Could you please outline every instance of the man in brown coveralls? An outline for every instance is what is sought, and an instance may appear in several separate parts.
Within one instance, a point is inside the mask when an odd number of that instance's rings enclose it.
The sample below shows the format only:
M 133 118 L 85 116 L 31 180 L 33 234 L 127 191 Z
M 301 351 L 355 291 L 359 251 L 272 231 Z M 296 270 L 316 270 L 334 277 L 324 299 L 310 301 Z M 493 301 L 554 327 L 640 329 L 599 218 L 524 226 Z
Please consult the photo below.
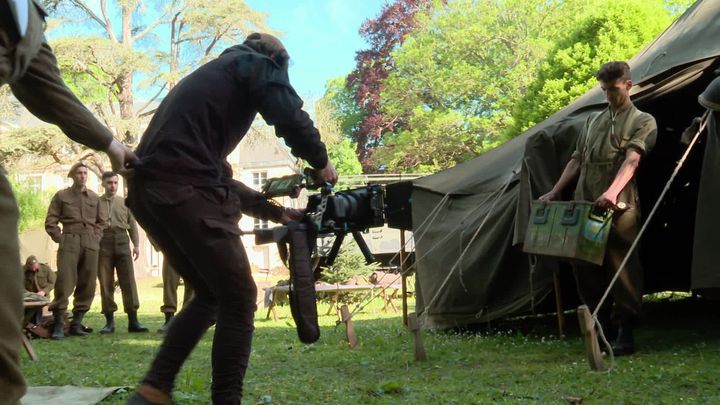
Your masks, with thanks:
M 139 301 L 134 272 L 133 261 L 139 257 L 139 239 L 137 225 L 132 214 L 125 204 L 124 198 L 117 196 L 119 176 L 113 172 L 105 172 L 102 176 L 102 185 L 105 192 L 100 198 L 100 203 L 103 207 L 102 213 L 108 214 L 104 221 L 106 225 L 100 244 L 100 250 L 98 262 L 98 278 L 100 286 L 102 312 L 106 319 L 106 324 L 100 331 L 101 335 L 115 332 L 114 312 L 118 309 L 114 299 L 115 283 L 115 270 L 122 295 L 124 309 L 128 317 L 128 332 L 147 332 L 148 328 L 139 323 L 137 316 Z M 130 240 L 133 244 L 132 253 L 130 247 Z
M 0 0 L 0 85 L 9 84 L 14 95 L 30 112 L 44 121 L 58 125 L 68 137 L 91 148 L 107 152 L 115 170 L 126 174 L 125 163 L 134 159 L 133 153 L 112 138 L 111 134 L 82 104 L 63 83 L 53 54 L 44 37 L 45 13 L 39 5 L 31 0 Z M 23 277 L 20 262 L 17 230 L 18 210 L 11 188 L 4 171 L 0 169 L 0 277 L 3 281 L 0 285 L 0 350 L 0 404 L 16 404 L 25 392 L 25 382 L 20 371 L 19 358 L 23 312 Z
M 64 315 L 68 306 L 69 298 L 73 294 L 73 318 L 69 330 L 70 335 L 84 336 L 88 334 L 82 326 L 82 318 L 91 306 L 95 293 L 99 244 L 105 224 L 106 213 L 96 193 L 86 187 L 88 169 L 82 161 L 73 165 L 67 175 L 73 179 L 73 186 L 57 192 L 51 201 L 45 223 L 46 231 L 59 246 L 57 257 L 58 274 L 55 297 L 50 307 L 55 319 L 55 325 L 51 338 L 56 340 L 64 338 L 63 327 Z
M 596 74 L 609 105 L 603 111 L 590 115 L 577 139 L 576 149 L 558 181 L 550 192 L 540 197 L 540 200 L 548 201 L 557 199 L 565 188 L 577 179 L 574 200 L 595 202 L 601 208 L 617 208 L 619 203 L 624 203 L 625 208 L 616 212 L 613 218 L 604 261 L 602 268 L 592 265 L 574 265 L 574 272 L 581 300 L 593 311 L 627 253 L 639 230 L 640 217 L 638 190 L 633 178 L 641 160 L 649 153 L 656 141 L 657 127 L 655 119 L 649 114 L 639 111 L 630 100 L 629 92 L 632 86 L 630 69 L 626 62 L 607 62 Z M 636 249 L 609 295 L 615 303 L 612 307 L 612 318 L 620 324 L 613 350 L 616 355 L 627 355 L 635 352 L 633 329 L 641 313 L 643 285 L 643 272 Z M 614 332 L 610 327 L 610 305 L 606 304 L 601 310 L 599 318 L 604 329 L 612 336 Z
M 177 290 L 179 286 L 181 277 L 179 275 L 172 267 L 167 259 L 164 258 L 162 268 L 163 290 L 163 304 L 161 307 L 161 311 L 165 316 L 165 322 L 158 332 L 162 333 L 166 332 L 169 324 L 177 311 Z M 182 307 L 184 308 L 192 297 L 193 293 L 192 286 L 184 279 L 184 290 L 183 303 Z
M 140 224 L 160 248 L 171 265 L 194 289 L 195 295 L 171 322 L 159 351 L 130 404 L 169 403 L 176 376 L 183 363 L 211 324 L 216 324 L 212 350 L 212 399 L 214 404 L 240 404 L 243 379 L 249 358 L 257 293 L 247 257 L 241 242 L 238 222 L 242 213 L 280 223 L 302 218 L 302 212 L 273 205 L 259 193 L 234 180 L 226 158 L 244 137 L 258 113 L 283 137 L 295 155 L 303 158 L 319 170 L 315 181 L 336 183 L 337 174 L 327 155 L 319 133 L 302 107 L 302 102 L 290 84 L 287 71 L 289 56 L 280 41 L 269 35 L 256 33 L 248 36 L 243 44 L 230 48 L 180 81 L 160 104 L 137 149 L 139 160 L 135 166 L 135 176 L 129 184 L 128 204 Z

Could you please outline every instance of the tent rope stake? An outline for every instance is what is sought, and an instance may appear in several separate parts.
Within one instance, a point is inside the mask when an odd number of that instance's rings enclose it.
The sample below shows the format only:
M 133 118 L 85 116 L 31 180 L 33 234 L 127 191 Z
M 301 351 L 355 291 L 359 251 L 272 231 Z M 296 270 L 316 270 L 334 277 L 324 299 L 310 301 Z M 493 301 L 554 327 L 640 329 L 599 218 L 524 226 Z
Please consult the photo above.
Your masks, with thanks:
M 701 119 L 701 123 L 697 132 L 696 132 L 683 155 L 679 161 L 652 209 L 625 256 L 618 269 L 614 275 L 598 304 L 592 313 L 592 317 L 594 322 L 597 327 L 603 342 L 608 348 L 612 363 L 611 367 L 606 371 L 609 372 L 614 368 L 615 360 L 611 345 L 606 340 L 599 321 L 597 317 L 599 310 L 606 300 L 610 292 L 626 265 L 631 255 L 636 248 L 639 242 L 675 179 L 682 168 L 686 160 L 706 126 L 709 114 L 706 110 Z

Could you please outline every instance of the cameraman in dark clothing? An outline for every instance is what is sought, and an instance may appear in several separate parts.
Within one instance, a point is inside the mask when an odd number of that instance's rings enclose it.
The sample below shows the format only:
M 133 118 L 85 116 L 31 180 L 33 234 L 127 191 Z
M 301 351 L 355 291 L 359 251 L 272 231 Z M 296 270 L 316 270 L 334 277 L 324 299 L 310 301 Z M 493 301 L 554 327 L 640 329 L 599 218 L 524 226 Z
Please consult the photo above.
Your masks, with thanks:
M 214 404 L 240 404 L 243 379 L 249 358 L 256 298 L 256 288 L 239 234 L 238 222 L 242 212 L 255 217 L 281 223 L 302 218 L 302 212 L 274 205 L 257 192 L 234 180 L 226 158 L 242 139 L 258 113 L 283 137 L 295 155 L 303 158 L 318 170 L 316 181 L 336 183 L 337 175 L 319 135 L 308 115 L 301 110 L 302 102 L 289 83 L 287 68 L 289 57 L 280 41 L 268 34 L 250 34 L 243 44 L 229 48 L 216 59 L 204 65 L 177 84 L 160 105 L 138 147 L 134 178 L 129 185 L 128 204 L 138 221 L 157 244 L 178 273 L 195 288 L 195 296 L 170 324 L 163 343 L 141 385 L 129 404 L 168 404 L 176 375 L 187 357 L 209 327 L 216 323 L 212 353 L 212 399 Z

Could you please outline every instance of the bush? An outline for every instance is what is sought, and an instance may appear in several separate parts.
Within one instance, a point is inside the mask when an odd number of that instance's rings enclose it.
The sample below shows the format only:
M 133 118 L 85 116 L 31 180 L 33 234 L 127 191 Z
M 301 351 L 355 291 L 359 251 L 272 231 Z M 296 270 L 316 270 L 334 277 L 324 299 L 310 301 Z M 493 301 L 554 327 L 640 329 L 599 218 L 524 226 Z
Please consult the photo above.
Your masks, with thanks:
M 36 229 L 42 227 L 47 213 L 48 203 L 51 197 L 46 193 L 37 191 L 32 188 L 13 179 L 11 183 L 19 209 L 20 215 L 18 227 L 19 232 Z

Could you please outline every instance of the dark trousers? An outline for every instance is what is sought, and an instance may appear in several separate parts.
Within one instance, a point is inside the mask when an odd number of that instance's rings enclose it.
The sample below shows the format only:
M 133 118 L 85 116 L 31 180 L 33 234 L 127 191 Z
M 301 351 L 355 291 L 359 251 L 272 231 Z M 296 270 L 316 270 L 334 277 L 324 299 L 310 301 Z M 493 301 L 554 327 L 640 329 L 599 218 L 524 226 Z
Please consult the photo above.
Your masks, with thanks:
M 177 301 L 177 292 L 180 282 L 180 276 L 170 264 L 168 259 L 164 259 L 162 268 L 163 290 L 163 304 L 161 307 L 161 312 L 175 314 L 177 311 L 178 306 Z M 184 308 L 192 297 L 193 295 L 193 290 L 191 285 L 184 279 L 184 291 L 182 308 Z
M 256 287 L 253 281 L 248 260 L 240 239 L 238 226 L 240 203 L 223 189 L 206 189 L 186 185 L 162 183 L 143 183 L 136 179 L 130 185 L 127 203 L 137 220 L 162 250 L 166 258 L 181 276 L 194 287 L 195 295 L 170 325 L 159 351 L 143 381 L 147 384 L 168 392 L 172 390 L 177 373 L 185 360 L 209 327 L 216 322 L 212 351 L 212 399 L 214 404 L 239 404 L 242 392 L 242 384 L 250 353 L 256 294 Z
M 136 312 L 139 308 L 139 302 L 129 239 L 127 230 L 121 229 L 106 229 L 100 242 L 100 250 L 98 262 L 98 279 L 100 287 L 102 313 L 113 313 L 119 309 L 114 299 L 115 285 L 115 274 L 117 271 L 117 278 L 121 291 L 124 309 L 125 313 Z
M 25 382 L 21 372 L 19 353 L 21 345 L 21 333 L 24 313 L 23 306 L 23 273 L 20 262 L 17 227 L 19 212 L 10 185 L 1 166 L 0 167 L 0 313 L 0 403 L 16 405 L 25 392 Z
M 574 264 L 574 272 L 580 297 L 584 304 L 594 311 L 600 300 L 638 233 L 639 217 L 637 209 L 632 208 L 614 217 L 608 240 L 603 266 Z M 599 313 L 604 317 L 608 314 L 617 322 L 634 324 L 641 316 L 641 309 L 643 286 L 643 273 L 638 254 L 637 248 L 631 255 L 624 269 L 611 291 L 608 299 Z
M 65 311 L 69 303 L 69 296 L 74 296 L 72 312 L 86 313 L 89 309 L 95 296 L 99 246 L 97 238 L 94 234 L 62 234 L 59 249 L 57 255 L 57 263 L 58 269 L 55 290 L 54 299 L 50 305 L 50 311 Z

